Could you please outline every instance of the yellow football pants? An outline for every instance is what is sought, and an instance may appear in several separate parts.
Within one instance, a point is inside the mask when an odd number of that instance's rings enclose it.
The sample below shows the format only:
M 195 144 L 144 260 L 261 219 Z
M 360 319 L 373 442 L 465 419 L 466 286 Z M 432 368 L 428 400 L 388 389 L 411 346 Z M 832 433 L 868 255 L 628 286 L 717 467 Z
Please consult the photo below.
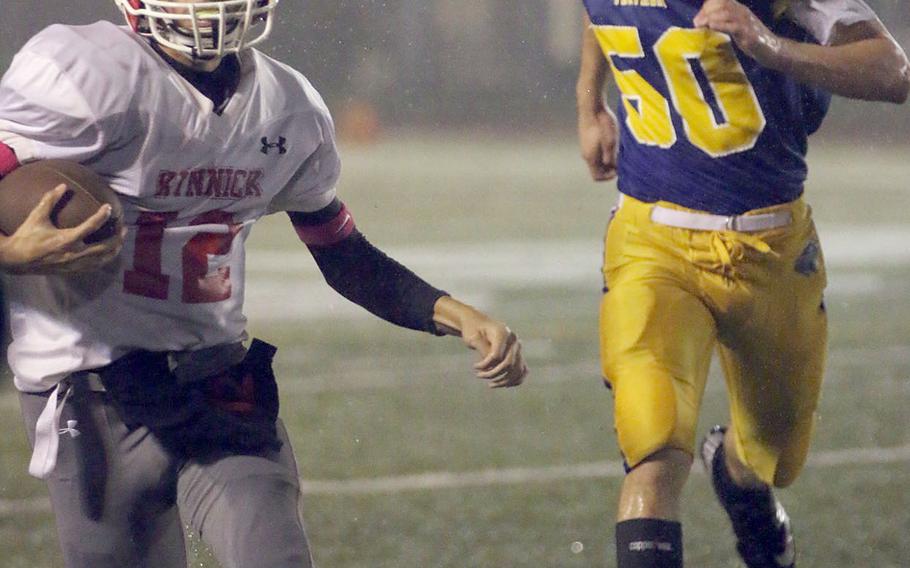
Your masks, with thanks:
M 827 278 L 810 209 L 802 199 L 751 213 L 789 209 L 793 220 L 788 226 L 752 233 L 682 229 L 654 223 L 650 217 L 652 205 L 625 196 L 606 233 L 604 266 L 605 289 L 600 314 L 601 357 L 604 376 L 614 391 L 615 425 L 621 450 L 631 467 L 660 449 L 671 447 L 693 453 L 698 416 L 712 354 L 716 345 L 726 377 L 732 428 L 738 457 L 767 483 L 785 487 L 797 477 L 807 456 L 823 374 L 827 334 L 823 292 Z M 689 211 L 673 204 L 660 202 L 661 206 Z

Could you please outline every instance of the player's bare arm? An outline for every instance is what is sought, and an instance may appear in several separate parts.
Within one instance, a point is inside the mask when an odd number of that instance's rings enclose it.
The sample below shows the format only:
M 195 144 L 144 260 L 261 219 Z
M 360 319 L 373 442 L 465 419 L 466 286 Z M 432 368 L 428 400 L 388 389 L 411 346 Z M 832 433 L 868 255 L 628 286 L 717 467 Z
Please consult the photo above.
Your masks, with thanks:
M 473 365 L 478 377 L 488 380 L 491 388 L 513 387 L 521 384 L 528 372 L 521 350 L 521 343 L 515 334 L 503 323 L 491 318 L 486 314 L 449 296 L 443 296 L 438 299 L 434 306 L 433 320 L 439 330 L 452 335 L 459 335 L 468 347 L 479 352 L 482 358 Z
M 9 236 L 0 236 L 0 267 L 7 272 L 18 273 L 67 273 L 94 270 L 108 263 L 119 254 L 123 244 L 124 235 L 123 231 L 102 242 L 86 245 L 83 239 L 102 227 L 111 215 L 110 205 L 103 205 L 90 217 L 80 225 L 67 229 L 60 229 L 54 226 L 50 219 L 52 210 L 68 189 L 63 184 L 45 194 L 16 232 Z
M 766 67 L 786 73 L 798 81 L 820 87 L 834 94 L 851 98 L 901 103 L 906 101 L 910 92 L 910 67 L 906 54 L 878 19 L 858 22 L 849 25 L 837 24 L 829 46 L 798 42 L 775 35 L 746 6 L 735 0 L 707 0 L 693 20 L 694 25 L 730 35 L 742 51 Z
M 593 34 L 590 21 L 587 14 L 584 19 L 580 67 L 576 90 L 578 122 L 578 135 L 582 157 L 589 169 L 592 178 L 596 181 L 606 181 L 616 178 L 616 154 L 618 135 L 615 116 L 605 105 L 603 92 L 608 68 L 607 63 Z

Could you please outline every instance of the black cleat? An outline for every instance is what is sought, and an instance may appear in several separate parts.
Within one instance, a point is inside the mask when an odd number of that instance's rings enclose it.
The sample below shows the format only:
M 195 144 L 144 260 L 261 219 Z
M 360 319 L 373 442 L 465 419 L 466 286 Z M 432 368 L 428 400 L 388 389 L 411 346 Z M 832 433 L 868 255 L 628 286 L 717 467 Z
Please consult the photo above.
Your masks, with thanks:
M 701 459 L 712 480 L 714 490 L 730 519 L 737 539 L 737 550 L 748 568 L 795 568 L 795 549 L 790 520 L 784 509 L 769 488 L 754 490 L 740 488 L 734 485 L 722 459 L 724 454 L 723 441 L 726 427 L 714 426 L 701 443 Z

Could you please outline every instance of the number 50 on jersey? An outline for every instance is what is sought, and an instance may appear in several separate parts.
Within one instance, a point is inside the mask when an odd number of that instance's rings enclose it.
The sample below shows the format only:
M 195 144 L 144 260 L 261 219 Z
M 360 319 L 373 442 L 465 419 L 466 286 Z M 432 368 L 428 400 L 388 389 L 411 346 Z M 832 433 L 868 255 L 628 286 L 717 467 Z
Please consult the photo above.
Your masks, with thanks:
M 644 50 L 638 28 L 628 26 L 594 25 L 593 30 L 603 51 L 610 62 L 626 113 L 626 126 L 639 144 L 668 148 L 675 144 L 679 136 L 672 119 L 669 98 L 684 127 L 684 136 L 696 147 L 713 157 L 719 157 L 751 149 L 763 131 L 766 121 L 754 90 L 734 51 L 729 35 L 702 29 L 670 27 L 655 41 L 649 53 Z M 646 57 L 656 57 L 666 83 L 666 94 L 650 83 L 636 70 L 623 68 L 620 61 L 629 64 Z

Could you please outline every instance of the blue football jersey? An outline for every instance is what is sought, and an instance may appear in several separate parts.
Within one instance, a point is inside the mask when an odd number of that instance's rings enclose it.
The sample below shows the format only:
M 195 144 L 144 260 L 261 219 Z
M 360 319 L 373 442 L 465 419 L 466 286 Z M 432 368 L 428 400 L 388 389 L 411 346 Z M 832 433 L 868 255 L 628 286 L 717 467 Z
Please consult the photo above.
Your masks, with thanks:
M 644 202 L 669 201 L 686 207 L 727 215 L 791 201 L 801 195 L 807 172 L 805 160 L 808 136 L 818 128 L 830 104 L 830 94 L 795 82 L 783 74 L 763 67 L 739 50 L 728 35 L 694 27 L 692 21 L 704 2 L 700 0 L 584 0 L 597 38 L 610 64 L 621 98 L 616 112 L 621 128 L 618 170 L 619 190 Z M 784 18 L 775 17 L 770 0 L 743 1 L 774 33 L 800 41 L 813 41 L 808 33 Z

